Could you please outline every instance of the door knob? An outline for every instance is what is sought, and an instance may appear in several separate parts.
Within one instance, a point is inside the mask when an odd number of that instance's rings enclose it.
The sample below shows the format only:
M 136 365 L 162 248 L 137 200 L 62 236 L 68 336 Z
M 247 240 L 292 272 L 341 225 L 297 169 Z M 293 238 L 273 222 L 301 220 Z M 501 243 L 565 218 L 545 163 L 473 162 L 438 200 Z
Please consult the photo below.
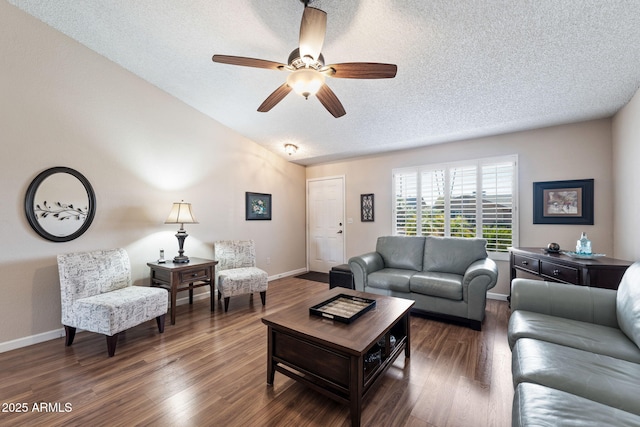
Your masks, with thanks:
M 342 234 L 343 232 L 343 230 L 340 230 L 336 233 L 338 234 Z

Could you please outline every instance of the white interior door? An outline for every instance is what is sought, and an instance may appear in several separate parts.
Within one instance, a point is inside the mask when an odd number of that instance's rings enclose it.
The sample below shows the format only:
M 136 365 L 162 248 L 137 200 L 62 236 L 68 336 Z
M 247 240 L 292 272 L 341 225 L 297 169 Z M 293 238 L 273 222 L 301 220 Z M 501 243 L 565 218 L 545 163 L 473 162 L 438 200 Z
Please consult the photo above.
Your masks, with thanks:
M 309 180 L 307 184 L 307 211 L 308 235 L 307 241 L 308 265 L 310 271 L 327 272 L 334 266 L 344 263 L 344 238 L 345 234 L 344 191 L 344 176 L 323 179 Z

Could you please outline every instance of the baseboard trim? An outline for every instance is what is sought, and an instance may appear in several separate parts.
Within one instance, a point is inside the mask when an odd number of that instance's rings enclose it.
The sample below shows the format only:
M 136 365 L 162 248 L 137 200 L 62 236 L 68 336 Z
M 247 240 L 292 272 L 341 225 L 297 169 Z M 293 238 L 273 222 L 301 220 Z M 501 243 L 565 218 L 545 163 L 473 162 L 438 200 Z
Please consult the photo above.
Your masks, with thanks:
M 2 353 L 16 349 L 25 347 L 37 344 L 43 342 L 51 340 L 60 338 L 65 336 L 64 328 L 58 329 L 13 340 L 2 343 L 0 343 L 0 353 Z
M 504 301 L 508 301 L 508 296 L 504 294 L 491 293 L 487 293 L 487 299 L 497 300 Z
M 306 268 L 301 268 L 287 272 L 275 275 L 268 278 L 269 281 L 275 280 L 286 277 L 294 276 L 308 272 L 307 268 L 305 267 Z

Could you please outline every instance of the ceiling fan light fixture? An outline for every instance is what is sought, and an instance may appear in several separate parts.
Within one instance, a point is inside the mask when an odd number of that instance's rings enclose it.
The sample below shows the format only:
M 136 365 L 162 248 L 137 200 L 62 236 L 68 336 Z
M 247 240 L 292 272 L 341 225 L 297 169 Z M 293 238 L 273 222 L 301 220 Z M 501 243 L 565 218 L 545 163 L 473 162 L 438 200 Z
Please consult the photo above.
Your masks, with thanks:
M 302 68 L 292 72 L 287 79 L 287 84 L 297 93 L 308 99 L 308 97 L 316 94 L 325 83 L 325 79 L 324 75 L 313 69 L 307 68 Z
M 290 53 L 287 64 L 261 59 L 217 54 L 212 57 L 213 62 L 250 67 L 268 69 L 291 72 L 285 82 L 269 95 L 258 108 L 258 112 L 268 112 L 286 97 L 292 90 L 308 99 L 309 95 L 315 95 L 328 112 L 336 118 L 344 116 L 346 112 L 340 101 L 330 87 L 325 82 L 325 77 L 352 79 L 379 79 L 396 77 L 397 66 L 393 64 L 363 62 L 341 63 L 326 65 L 322 53 L 322 48 L 325 39 L 327 23 L 327 13 L 317 8 L 307 6 L 311 0 L 300 0 L 305 6 L 301 21 L 298 47 Z
M 291 155 L 296 153 L 298 149 L 299 148 L 295 145 L 290 143 L 288 143 L 284 145 L 285 151 L 288 155 Z

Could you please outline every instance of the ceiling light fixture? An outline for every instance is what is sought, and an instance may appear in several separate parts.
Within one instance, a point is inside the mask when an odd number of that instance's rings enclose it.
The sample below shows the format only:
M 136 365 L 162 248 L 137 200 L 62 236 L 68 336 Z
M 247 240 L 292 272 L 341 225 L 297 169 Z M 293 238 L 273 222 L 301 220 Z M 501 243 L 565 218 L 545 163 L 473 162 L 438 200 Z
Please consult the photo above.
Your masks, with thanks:
M 316 94 L 325 83 L 325 78 L 323 74 L 311 68 L 302 68 L 294 71 L 287 77 L 287 84 L 297 93 L 305 97 L 305 99 Z
M 295 145 L 290 143 L 288 143 L 284 145 L 285 151 L 288 155 L 291 155 L 296 153 L 298 149 L 299 148 Z
M 344 116 L 346 112 L 338 98 L 325 82 L 325 77 L 355 79 L 370 79 L 393 78 L 397 72 L 397 66 L 393 64 L 362 62 L 330 64 L 325 66 L 324 58 L 321 52 L 325 40 L 327 20 L 327 13 L 317 8 L 308 6 L 310 0 L 301 0 L 305 5 L 300 26 L 299 40 L 298 47 L 292 51 L 286 64 L 267 60 L 246 57 L 214 54 L 212 58 L 213 62 L 242 66 L 286 71 L 291 73 L 285 82 L 272 92 L 258 108 L 259 113 L 269 111 L 289 94 L 292 90 L 308 99 L 310 95 L 315 95 L 323 106 L 336 118 Z

